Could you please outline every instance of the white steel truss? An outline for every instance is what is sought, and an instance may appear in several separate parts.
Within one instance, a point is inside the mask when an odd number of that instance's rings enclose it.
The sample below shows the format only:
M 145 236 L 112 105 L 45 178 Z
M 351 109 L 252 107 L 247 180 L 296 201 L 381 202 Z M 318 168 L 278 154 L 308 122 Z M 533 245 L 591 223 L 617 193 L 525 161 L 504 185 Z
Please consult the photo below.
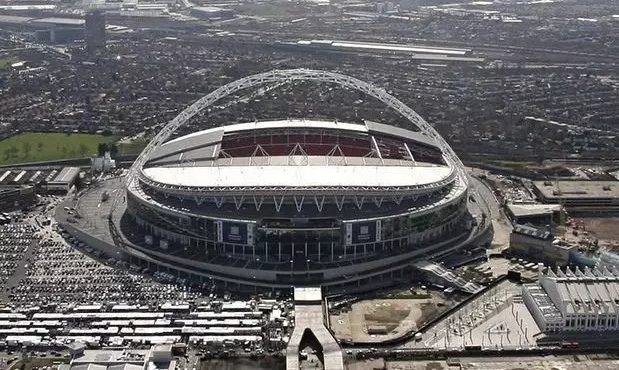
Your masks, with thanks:
M 245 77 L 222 86 L 201 98 L 185 109 L 167 124 L 160 131 L 147 145 L 134 162 L 128 174 L 124 179 L 124 188 L 133 183 L 142 171 L 143 167 L 157 148 L 167 141 L 178 128 L 184 125 L 194 116 L 224 98 L 245 89 L 267 85 L 280 85 L 286 83 L 292 83 L 296 81 L 312 81 L 328 83 L 332 83 L 364 93 L 379 100 L 399 113 L 414 125 L 424 134 L 434 140 L 441 149 L 447 162 L 457 169 L 465 185 L 469 185 L 469 179 L 464 166 L 453 150 L 434 128 L 412 109 L 384 90 L 361 80 L 335 72 L 304 69 L 293 69 L 291 70 L 275 70 Z M 118 191 L 113 198 L 110 210 L 110 218 L 122 196 Z M 380 150 L 377 154 L 380 156 Z

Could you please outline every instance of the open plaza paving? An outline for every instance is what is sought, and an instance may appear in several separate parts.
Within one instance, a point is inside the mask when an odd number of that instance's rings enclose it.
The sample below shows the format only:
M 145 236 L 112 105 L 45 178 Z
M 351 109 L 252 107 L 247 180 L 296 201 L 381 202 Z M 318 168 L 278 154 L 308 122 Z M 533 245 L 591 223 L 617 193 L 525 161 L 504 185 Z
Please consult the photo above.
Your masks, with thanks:
M 444 349 L 463 349 L 469 346 L 477 346 L 488 349 L 525 349 L 537 346 L 536 339 L 540 332 L 538 327 L 522 300 L 520 286 L 507 280 L 465 304 L 452 314 L 430 328 L 424 333 L 421 341 L 407 343 L 405 347 Z

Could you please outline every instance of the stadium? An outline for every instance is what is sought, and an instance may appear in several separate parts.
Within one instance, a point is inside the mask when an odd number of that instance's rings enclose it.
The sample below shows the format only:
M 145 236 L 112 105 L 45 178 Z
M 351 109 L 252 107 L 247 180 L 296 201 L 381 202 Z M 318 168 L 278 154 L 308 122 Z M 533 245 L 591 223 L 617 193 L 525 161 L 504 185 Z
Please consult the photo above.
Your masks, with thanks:
M 391 284 L 413 276 L 413 262 L 465 245 L 471 238 L 474 221 L 468 209 L 470 187 L 468 177 L 461 163 L 441 137 L 412 110 L 382 90 L 350 77 L 328 72 L 304 70 L 270 72 L 240 80 L 217 90 L 195 103 L 166 126 L 149 144 L 135 162 L 126 178 L 126 195 L 116 199 L 110 214 L 110 230 L 131 263 L 193 279 L 234 284 L 238 290 L 285 288 L 301 285 L 321 285 L 331 291 Z M 170 140 L 172 133 L 198 112 L 219 99 L 251 84 L 296 79 L 335 82 L 367 93 L 386 103 L 411 121 L 411 130 L 369 121 L 354 123 L 322 120 L 282 119 L 234 124 L 204 130 Z

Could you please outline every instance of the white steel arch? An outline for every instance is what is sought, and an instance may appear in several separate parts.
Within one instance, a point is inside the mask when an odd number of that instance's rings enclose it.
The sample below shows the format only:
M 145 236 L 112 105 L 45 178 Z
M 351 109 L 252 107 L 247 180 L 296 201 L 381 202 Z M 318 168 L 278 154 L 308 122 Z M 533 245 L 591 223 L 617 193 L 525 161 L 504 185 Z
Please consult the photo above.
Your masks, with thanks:
M 275 70 L 245 77 L 220 87 L 196 101 L 163 127 L 159 133 L 152 139 L 134 162 L 126 178 L 125 187 L 135 181 L 144 164 L 148 161 L 152 153 L 160 146 L 169 139 L 172 134 L 194 116 L 223 98 L 242 90 L 263 85 L 289 83 L 295 81 L 311 81 L 333 83 L 362 92 L 377 99 L 396 111 L 406 118 L 424 134 L 433 139 L 439 146 L 450 165 L 454 166 L 461 176 L 462 181 L 468 186 L 469 179 L 463 164 L 451 148 L 438 132 L 417 113 L 399 100 L 382 89 L 371 84 L 349 76 L 334 72 L 305 69 L 292 69 L 290 70 Z M 115 207 L 111 206 L 111 213 Z

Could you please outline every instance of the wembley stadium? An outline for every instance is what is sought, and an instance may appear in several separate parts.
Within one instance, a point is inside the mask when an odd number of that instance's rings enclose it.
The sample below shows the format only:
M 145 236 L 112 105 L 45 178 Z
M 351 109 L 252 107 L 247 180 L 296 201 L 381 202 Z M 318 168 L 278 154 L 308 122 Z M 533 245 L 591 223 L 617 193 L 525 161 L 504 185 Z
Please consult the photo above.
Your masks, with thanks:
M 390 284 L 411 277 L 414 262 L 461 246 L 471 239 L 474 220 L 469 211 L 469 179 L 460 161 L 437 132 L 412 110 L 381 89 L 347 76 L 324 71 L 290 70 L 251 76 L 220 88 L 185 110 L 153 139 L 135 162 L 125 180 L 126 192 L 110 212 L 110 230 L 131 263 L 200 280 L 236 284 L 236 289 L 283 288 L 299 285 L 320 285 L 332 290 Z M 376 97 L 411 121 L 410 130 L 370 121 L 359 123 L 303 119 L 277 119 L 226 125 L 171 139 L 173 133 L 197 112 L 240 89 L 269 82 L 295 79 L 335 82 Z

